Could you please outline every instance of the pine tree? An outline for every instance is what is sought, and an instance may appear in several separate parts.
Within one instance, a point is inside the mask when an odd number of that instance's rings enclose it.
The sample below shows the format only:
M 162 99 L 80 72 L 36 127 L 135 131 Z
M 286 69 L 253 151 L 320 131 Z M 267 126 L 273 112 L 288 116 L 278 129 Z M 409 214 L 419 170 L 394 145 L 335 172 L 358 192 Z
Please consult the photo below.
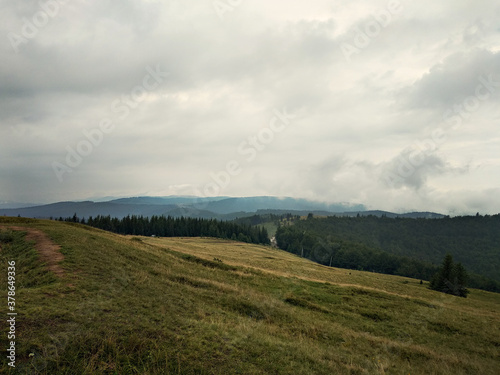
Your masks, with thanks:
M 462 297 L 466 297 L 469 291 L 466 289 L 467 273 L 465 269 L 461 263 L 454 264 L 452 256 L 448 253 L 444 259 L 442 265 L 437 273 L 432 278 L 430 282 L 430 288 L 437 291 Z
M 453 290 L 454 268 L 453 259 L 451 254 L 447 254 L 444 259 L 441 269 L 441 274 L 439 279 L 438 284 L 439 291 L 450 294 L 453 294 Z
M 464 267 L 461 263 L 457 263 L 454 268 L 454 276 L 455 294 L 461 297 L 466 297 L 469 292 L 466 288 L 466 284 L 468 276 L 466 271 Z

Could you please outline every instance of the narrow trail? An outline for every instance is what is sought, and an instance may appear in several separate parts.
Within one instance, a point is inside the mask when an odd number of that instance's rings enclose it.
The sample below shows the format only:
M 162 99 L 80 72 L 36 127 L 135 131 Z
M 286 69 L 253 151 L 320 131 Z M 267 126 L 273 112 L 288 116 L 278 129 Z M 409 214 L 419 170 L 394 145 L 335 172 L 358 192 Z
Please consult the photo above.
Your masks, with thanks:
M 27 227 L 0 225 L 0 229 L 9 229 L 17 231 L 23 231 L 27 232 L 26 239 L 28 241 L 34 241 L 34 246 L 40 256 L 41 261 L 46 263 L 48 269 L 54 273 L 57 277 L 63 277 L 65 272 L 59 264 L 64 258 L 63 254 L 60 251 L 60 246 L 54 243 L 45 233 L 40 230 Z

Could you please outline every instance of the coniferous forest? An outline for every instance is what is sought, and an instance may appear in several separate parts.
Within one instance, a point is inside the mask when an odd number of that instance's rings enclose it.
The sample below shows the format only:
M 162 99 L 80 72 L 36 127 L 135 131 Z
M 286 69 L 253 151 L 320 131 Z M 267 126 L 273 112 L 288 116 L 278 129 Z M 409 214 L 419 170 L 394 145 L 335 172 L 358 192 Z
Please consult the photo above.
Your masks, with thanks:
M 500 215 L 484 216 L 480 215 L 438 219 L 419 219 L 379 217 L 373 216 L 316 218 L 311 215 L 305 220 L 295 220 L 292 225 L 280 225 L 276 235 L 277 245 L 282 249 L 307 258 L 325 265 L 412 277 L 430 281 L 439 269 L 443 257 L 449 253 L 463 265 L 468 273 L 468 286 L 491 291 L 500 292 Z
M 237 240 L 243 242 L 259 244 L 270 244 L 268 233 L 266 229 L 262 227 L 253 227 L 249 225 L 244 225 L 226 221 L 221 221 L 213 219 L 207 219 L 189 218 L 181 217 L 177 218 L 161 216 L 146 217 L 133 215 L 124 217 L 123 219 L 113 218 L 109 216 L 98 216 L 94 218 L 90 217 L 86 220 L 77 218 L 76 213 L 73 217 L 65 219 L 61 218 L 59 220 L 82 223 L 97 228 L 120 234 L 146 236 L 169 237 L 212 237 L 226 239 Z

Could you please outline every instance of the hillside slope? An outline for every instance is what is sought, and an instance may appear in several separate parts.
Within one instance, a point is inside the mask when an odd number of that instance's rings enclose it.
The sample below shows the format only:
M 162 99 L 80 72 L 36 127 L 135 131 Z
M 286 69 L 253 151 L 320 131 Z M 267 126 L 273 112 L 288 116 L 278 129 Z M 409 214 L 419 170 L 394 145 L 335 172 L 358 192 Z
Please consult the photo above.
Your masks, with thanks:
M 25 374 L 269 374 L 495 374 L 500 373 L 500 295 L 476 290 L 466 299 L 433 292 L 413 279 L 324 267 L 282 251 L 266 247 L 213 239 L 154 238 L 122 236 L 75 224 L 28 219 L 0 218 L 0 225 L 39 229 L 59 247 L 64 259 L 57 264 L 65 271 L 57 276 L 41 262 L 33 243 L 26 242 L 22 232 L 2 232 L 1 257 L 3 270 L 7 270 L 7 261 L 16 260 L 16 309 L 19 314 L 16 329 L 16 369 L 10 372 L 4 355 L 0 373 Z M 6 291 L 6 278 L 2 278 L 0 287 Z M 6 348 L 7 340 L 3 334 L 1 345 Z
M 298 234 L 306 233 L 316 241 L 338 243 L 347 242 L 386 252 L 398 256 L 404 256 L 439 265 L 444 257 L 448 253 L 452 254 L 455 260 L 462 263 L 468 271 L 500 282 L 500 215 L 484 216 L 477 215 L 440 219 L 418 219 L 377 217 L 373 216 L 348 218 L 331 216 L 326 218 L 317 218 L 295 221 L 294 226 Z M 303 243 L 304 249 L 308 248 L 308 244 Z

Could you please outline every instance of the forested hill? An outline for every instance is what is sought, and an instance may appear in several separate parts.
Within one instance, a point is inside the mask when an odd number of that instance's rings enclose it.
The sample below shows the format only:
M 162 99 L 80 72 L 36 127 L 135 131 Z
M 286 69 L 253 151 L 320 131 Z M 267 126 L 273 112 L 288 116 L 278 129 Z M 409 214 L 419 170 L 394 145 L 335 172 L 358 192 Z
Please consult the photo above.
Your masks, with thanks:
M 307 220 L 295 220 L 293 227 L 282 227 L 277 234 L 278 243 L 281 248 L 298 254 L 304 252 L 311 255 L 311 251 L 321 245 L 323 256 L 323 263 L 332 262 L 338 266 L 349 266 L 353 268 L 372 269 L 374 261 L 367 258 L 378 252 L 394 255 L 388 263 L 397 262 L 404 258 L 418 261 L 418 267 L 427 264 L 439 265 L 446 254 L 450 253 L 457 262 L 461 262 L 468 271 L 500 282 L 500 214 L 491 216 L 466 216 L 438 219 L 411 219 L 368 216 L 364 217 L 339 217 L 315 218 L 310 215 Z M 383 270 L 373 269 L 379 272 L 391 273 L 408 273 L 409 269 L 417 267 L 417 263 L 409 264 L 403 261 L 404 272 L 398 264 L 393 266 L 377 264 Z M 339 257 L 349 258 L 351 263 L 358 263 L 357 267 L 353 264 L 338 264 L 343 260 Z M 407 275 L 421 277 L 430 272 L 430 268 L 421 275 Z M 375 262 L 383 262 L 379 256 Z M 383 267 L 389 268 L 388 272 Z

